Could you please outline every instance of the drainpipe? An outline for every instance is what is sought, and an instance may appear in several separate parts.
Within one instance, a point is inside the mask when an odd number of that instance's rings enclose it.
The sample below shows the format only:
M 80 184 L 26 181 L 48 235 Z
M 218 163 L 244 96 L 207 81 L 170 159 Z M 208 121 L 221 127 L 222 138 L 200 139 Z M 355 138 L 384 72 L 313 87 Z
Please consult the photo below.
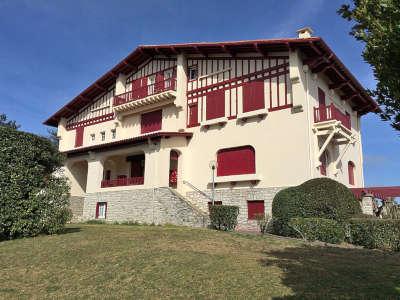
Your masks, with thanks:
M 310 111 L 309 106 L 310 108 L 309 98 L 310 100 L 309 91 L 309 68 L 307 65 L 303 65 L 303 67 L 302 68 L 305 74 L 306 99 L 305 107 L 307 114 L 307 131 L 309 143 L 309 156 L 310 174 L 310 178 L 311 180 L 314 176 L 314 165 L 313 161 L 314 153 L 313 141 L 311 138 L 311 132 L 310 134 L 311 128 L 311 122 Z

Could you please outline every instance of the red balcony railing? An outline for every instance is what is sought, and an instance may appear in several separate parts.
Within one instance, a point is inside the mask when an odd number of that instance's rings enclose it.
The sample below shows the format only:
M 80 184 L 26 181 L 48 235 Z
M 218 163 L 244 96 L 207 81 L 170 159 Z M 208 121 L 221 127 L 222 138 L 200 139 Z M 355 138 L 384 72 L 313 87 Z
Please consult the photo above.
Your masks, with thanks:
M 342 113 L 334 104 L 331 104 L 327 106 L 314 107 L 314 122 L 317 123 L 325 121 L 334 120 L 341 121 L 342 125 L 346 127 L 347 129 L 351 130 L 351 121 L 350 116 L 351 115 Z
M 143 185 L 144 183 L 144 177 L 124 177 L 126 178 L 121 178 L 106 180 L 102 180 L 101 185 L 102 188 L 111 187 L 121 186 L 138 185 Z
M 154 95 L 163 92 L 171 90 L 176 90 L 176 78 L 170 78 L 143 86 L 126 93 L 114 96 L 113 106 L 117 106 L 129 102 L 144 98 L 148 96 Z

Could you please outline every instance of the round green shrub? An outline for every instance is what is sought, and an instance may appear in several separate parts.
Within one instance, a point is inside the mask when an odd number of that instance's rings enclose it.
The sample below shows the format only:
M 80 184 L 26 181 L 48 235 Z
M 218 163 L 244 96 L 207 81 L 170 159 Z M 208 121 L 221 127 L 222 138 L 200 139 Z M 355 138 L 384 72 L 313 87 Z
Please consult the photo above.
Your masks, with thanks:
M 289 226 L 290 219 L 298 217 L 307 218 L 319 218 L 330 219 L 342 222 L 357 214 L 361 214 L 361 207 L 351 191 L 344 185 L 334 180 L 327 178 L 316 178 L 305 182 L 301 185 L 284 189 L 277 193 L 273 200 L 272 209 L 272 214 L 273 218 L 272 225 L 274 234 L 289 236 L 296 236 L 296 232 Z
M 317 218 L 292 218 L 289 222 L 289 226 L 295 230 L 297 234 L 297 236 L 305 239 L 309 241 L 314 241 L 316 240 L 329 243 L 336 244 L 344 241 L 345 235 L 344 229 L 342 225 L 338 222 L 334 220 L 329 219 Z
M 234 230 L 237 225 L 237 221 L 239 213 L 239 206 L 217 205 L 211 205 L 210 208 L 210 215 L 211 227 L 219 230 L 223 230 L 227 231 Z

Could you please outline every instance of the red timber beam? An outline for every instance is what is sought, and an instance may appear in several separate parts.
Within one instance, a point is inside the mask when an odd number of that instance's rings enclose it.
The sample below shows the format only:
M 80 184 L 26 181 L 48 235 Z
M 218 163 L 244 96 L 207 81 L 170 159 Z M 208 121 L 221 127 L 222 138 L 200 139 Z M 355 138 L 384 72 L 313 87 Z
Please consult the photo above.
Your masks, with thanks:
M 387 186 L 385 187 L 372 187 L 354 188 L 350 188 L 351 192 L 352 191 L 356 198 L 361 199 L 363 195 L 370 194 L 374 195 L 375 197 L 380 198 L 384 200 L 390 197 L 400 197 L 400 186 Z

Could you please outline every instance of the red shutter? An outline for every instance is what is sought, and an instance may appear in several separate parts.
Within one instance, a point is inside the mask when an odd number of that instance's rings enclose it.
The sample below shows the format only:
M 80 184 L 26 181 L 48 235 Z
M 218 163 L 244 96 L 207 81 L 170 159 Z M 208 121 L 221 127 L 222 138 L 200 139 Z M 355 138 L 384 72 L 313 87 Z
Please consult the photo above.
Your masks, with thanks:
M 162 126 L 162 110 L 158 110 L 151 112 L 142 114 L 141 117 L 141 132 L 142 134 L 156 131 L 161 130 Z
M 319 121 L 325 121 L 327 118 L 326 109 L 326 105 L 325 94 L 323 90 L 319 88 L 318 89 L 318 94 L 319 108 L 319 112 L 320 116 L 319 117 Z
M 242 174 L 255 174 L 255 152 L 253 148 L 249 146 L 240 147 L 220 150 L 217 156 L 218 167 L 217 170 L 217 176 L 239 175 Z
M 141 93 L 140 97 L 144 98 L 145 97 L 148 95 L 148 79 L 147 77 L 143 77 L 142 79 L 141 77 Z
M 77 128 L 76 128 L 75 145 L 75 147 L 79 147 L 83 145 L 83 139 L 84 131 L 84 127 L 79 127 Z
M 164 73 L 163 71 L 156 73 L 155 84 L 155 93 L 158 93 L 164 91 L 165 86 L 164 77 Z
M 350 161 L 349 163 L 348 161 L 348 169 L 349 183 L 350 185 L 354 185 L 355 184 L 354 177 L 354 163 Z
M 257 201 L 248 201 L 248 218 L 249 220 L 253 220 L 256 219 L 257 215 L 264 215 L 265 211 L 264 205 L 264 201 L 260 200 L 255 200 Z
M 206 99 L 206 118 L 207 120 L 219 118 L 225 116 L 225 92 L 222 88 L 218 90 L 212 91 L 207 94 Z
M 198 124 L 198 103 L 194 103 L 189 106 L 189 124 L 190 126 L 194 126 Z
M 262 109 L 265 107 L 264 90 L 264 81 L 262 80 L 257 80 L 255 81 L 247 82 L 247 83 L 243 85 L 243 112 L 247 112 Z
M 99 216 L 99 202 L 96 203 L 96 209 L 95 216 L 96 220 Z

